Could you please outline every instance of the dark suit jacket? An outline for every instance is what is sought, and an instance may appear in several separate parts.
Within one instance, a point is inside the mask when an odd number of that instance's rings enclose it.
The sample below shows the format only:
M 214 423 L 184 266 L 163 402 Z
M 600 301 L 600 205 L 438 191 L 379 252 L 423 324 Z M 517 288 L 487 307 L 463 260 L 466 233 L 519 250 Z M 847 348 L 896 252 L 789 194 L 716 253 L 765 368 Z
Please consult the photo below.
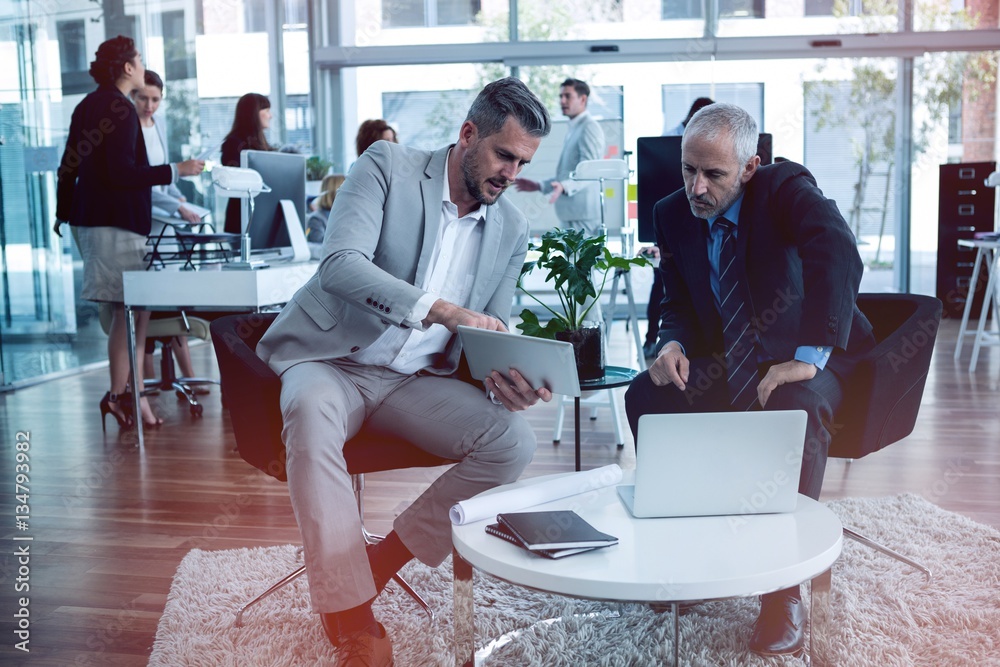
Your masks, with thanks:
M 766 355 L 780 362 L 791 360 L 798 346 L 834 346 L 831 364 L 874 346 L 871 325 L 855 304 L 863 268 L 854 237 L 834 202 L 823 196 L 810 172 L 801 165 L 787 162 L 761 167 L 746 186 L 738 223 L 737 262 L 741 260 L 761 344 Z M 723 352 L 721 320 L 710 287 L 706 221 L 693 216 L 683 188 L 658 202 L 654 208 L 654 223 L 665 295 L 662 305 L 658 345 L 674 339 L 683 344 L 688 357 L 707 356 Z
M 147 236 L 151 227 L 151 186 L 172 183 L 173 173 L 170 165 L 149 166 L 145 144 L 134 105 L 115 86 L 101 86 L 82 100 L 73 113 L 66 147 L 58 173 L 56 218 L 78 226 L 114 226 Z

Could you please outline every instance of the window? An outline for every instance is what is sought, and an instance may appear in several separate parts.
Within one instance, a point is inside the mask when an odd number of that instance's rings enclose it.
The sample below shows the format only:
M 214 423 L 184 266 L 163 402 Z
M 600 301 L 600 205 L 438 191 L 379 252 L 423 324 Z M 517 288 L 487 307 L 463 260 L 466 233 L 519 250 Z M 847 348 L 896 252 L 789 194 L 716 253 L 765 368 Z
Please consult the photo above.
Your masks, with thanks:
M 757 123 L 761 132 L 766 132 L 764 125 L 764 83 L 717 83 L 713 85 L 705 84 L 669 84 L 662 87 L 665 130 L 673 128 L 685 119 L 693 101 L 700 97 L 707 97 L 719 102 L 735 104 L 747 110 Z
M 85 22 L 81 20 L 57 22 L 56 27 L 59 45 L 60 69 L 62 73 L 62 90 L 64 95 L 71 95 L 89 92 L 93 89 L 93 81 L 88 72 L 89 66 L 86 49 L 85 30 Z
M 963 142 L 962 123 L 962 101 L 960 98 L 950 105 L 948 111 L 948 144 L 960 144 Z
M 401 137 L 405 137 L 405 144 L 429 150 L 434 150 L 454 141 L 462 121 L 478 90 L 440 90 L 436 91 L 412 91 L 382 92 L 383 116 Z
M 267 32 L 267 10 L 265 4 L 266 0 L 244 0 L 244 32 L 248 33 L 261 32 Z
M 481 0 L 382 0 L 382 19 L 384 27 L 424 27 L 473 24 L 481 8 Z
M 189 53 L 185 35 L 184 10 L 163 12 L 161 16 L 162 33 L 165 63 L 164 75 L 168 81 L 172 81 L 191 78 L 195 71 L 193 53 Z
M 804 16 L 832 16 L 834 12 L 834 0 L 805 0 L 804 11 Z
M 724 18 L 764 18 L 764 0 L 719 0 L 719 17 Z M 661 0 L 661 15 L 664 20 L 673 19 L 703 19 L 703 0 Z

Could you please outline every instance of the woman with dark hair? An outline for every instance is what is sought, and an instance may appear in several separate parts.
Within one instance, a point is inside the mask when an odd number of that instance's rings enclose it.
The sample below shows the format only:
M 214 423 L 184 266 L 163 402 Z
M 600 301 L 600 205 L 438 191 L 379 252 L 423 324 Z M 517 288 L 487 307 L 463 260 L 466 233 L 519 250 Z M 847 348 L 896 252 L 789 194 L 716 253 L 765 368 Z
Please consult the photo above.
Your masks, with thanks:
M 167 145 L 165 123 L 159 122 L 155 115 L 164 97 L 164 84 L 161 78 L 156 72 L 146 69 L 144 77 L 144 86 L 133 93 L 133 98 L 141 127 L 150 165 L 155 166 L 167 163 L 168 149 Z M 201 218 L 193 208 L 185 205 L 186 199 L 179 189 L 173 183 L 154 186 L 151 193 L 153 207 L 160 209 L 168 215 L 179 217 L 187 222 L 195 224 L 200 222 Z
M 369 146 L 379 140 L 384 140 L 394 143 L 398 143 L 397 135 L 394 129 L 383 119 L 370 119 L 363 122 L 359 128 L 356 139 L 356 151 L 359 158 Z
M 221 161 L 224 166 L 239 167 L 241 150 L 256 150 L 269 151 L 274 149 L 268 142 L 264 132 L 269 128 L 271 119 L 270 102 L 266 96 L 255 93 L 247 93 L 238 100 L 232 127 L 222 145 Z M 225 231 L 238 234 L 242 232 L 240 199 L 233 198 L 227 205 Z
M 137 113 L 129 98 L 129 94 L 145 85 L 143 62 L 131 38 L 119 36 L 101 43 L 89 71 L 99 87 L 83 99 L 73 112 L 66 148 L 58 171 L 56 223 L 56 233 L 62 223 L 69 223 L 84 264 L 82 298 L 112 304 L 112 321 L 108 339 L 110 389 L 100 402 L 103 426 L 107 414 L 111 414 L 122 427 L 132 425 L 131 401 L 126 394 L 129 366 L 123 298 L 123 271 L 143 269 L 146 237 L 151 227 L 151 187 L 173 183 L 179 176 L 194 176 L 204 169 L 204 161 L 192 160 L 150 167 Z M 144 348 L 148 312 L 139 311 L 136 315 L 136 340 L 139 350 Z M 161 424 L 144 397 L 141 402 L 143 424 L 151 427 Z M 137 369 L 141 389 L 142 367 Z
M 145 85 L 134 92 L 132 97 L 136 107 L 150 165 L 155 166 L 167 163 L 168 150 L 165 123 L 159 122 L 155 115 L 164 97 L 164 82 L 156 72 L 146 69 L 144 77 Z M 201 216 L 187 201 L 181 191 L 174 184 L 153 186 L 151 193 L 153 209 L 162 215 L 175 216 L 188 223 L 196 224 L 201 222 Z M 170 345 L 182 377 L 195 377 L 186 335 L 170 338 Z M 153 355 L 156 343 L 154 339 L 147 339 L 145 346 L 144 373 L 147 377 L 154 374 Z M 167 311 L 155 311 L 150 316 L 151 320 L 175 317 L 180 313 Z M 159 233 L 164 224 L 156 222 L 158 229 L 153 234 Z M 205 389 L 196 388 L 194 393 L 208 393 Z

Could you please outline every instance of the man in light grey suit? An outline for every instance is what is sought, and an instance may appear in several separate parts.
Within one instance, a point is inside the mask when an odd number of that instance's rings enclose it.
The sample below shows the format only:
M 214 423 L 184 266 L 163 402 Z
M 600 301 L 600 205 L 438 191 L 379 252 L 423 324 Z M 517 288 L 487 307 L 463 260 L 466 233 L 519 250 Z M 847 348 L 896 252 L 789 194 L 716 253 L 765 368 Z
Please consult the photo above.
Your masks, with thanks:
M 556 215 L 565 227 L 584 230 L 589 235 L 598 235 L 601 231 L 601 218 L 599 188 L 596 182 L 580 182 L 570 179 L 570 174 L 581 161 L 603 159 L 605 149 L 605 136 L 599 124 L 586 109 L 591 90 L 585 82 L 570 78 L 564 81 L 560 88 L 560 104 L 562 113 L 570 119 L 568 132 L 564 141 L 554 181 L 539 182 L 523 178 L 516 179 L 515 186 L 519 191 L 539 191 L 551 195 L 550 202 L 554 204 Z
M 258 353 L 282 378 L 281 402 L 290 494 L 304 543 L 313 610 L 319 613 L 328 638 L 339 647 L 339 664 L 390 665 L 392 644 L 371 613 L 371 602 L 400 567 L 414 557 L 433 567 L 451 552 L 449 509 L 456 502 L 517 478 L 531 458 L 535 445 L 533 430 L 517 412 L 552 396 L 548 389 L 534 389 L 513 370 L 508 383 L 496 372 L 480 386 L 456 378 L 462 348 L 455 332 L 458 324 L 506 331 L 516 281 L 526 253 L 529 228 L 523 214 L 500 196 L 532 156 L 551 126 L 544 107 L 522 82 L 509 77 L 487 85 L 473 103 L 455 144 L 430 153 L 379 140 L 360 157 L 335 198 L 317 274 L 294 296 L 258 345 Z M 367 430 L 400 436 L 439 457 L 460 460 L 394 520 L 394 530 L 382 542 L 366 551 L 342 447 L 364 424 Z

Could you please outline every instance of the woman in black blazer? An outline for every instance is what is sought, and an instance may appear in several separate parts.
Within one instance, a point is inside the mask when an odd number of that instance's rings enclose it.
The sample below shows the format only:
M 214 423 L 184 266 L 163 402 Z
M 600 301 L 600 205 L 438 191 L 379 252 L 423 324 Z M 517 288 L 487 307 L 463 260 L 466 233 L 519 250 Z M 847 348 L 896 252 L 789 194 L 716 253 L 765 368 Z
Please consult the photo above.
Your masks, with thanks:
M 238 100 L 232 127 L 221 147 L 221 161 L 224 166 L 240 167 L 240 155 L 243 150 L 258 150 L 267 151 L 274 150 L 266 139 L 265 130 L 269 128 L 271 116 L 269 99 L 263 95 L 255 93 L 247 93 Z M 224 232 L 242 234 L 241 207 L 241 200 L 233 197 L 227 204 Z
M 204 161 L 196 160 L 150 167 L 137 115 L 129 95 L 144 85 L 144 65 L 132 39 L 120 35 L 101 44 L 89 71 L 99 87 L 83 99 L 73 112 L 66 148 L 58 171 L 56 229 L 63 223 L 69 223 L 84 263 L 82 298 L 113 304 L 113 314 L 108 346 L 111 387 L 100 402 L 103 426 L 109 412 L 121 426 L 132 425 L 131 402 L 126 395 L 129 367 L 123 295 L 123 270 L 142 270 L 146 238 L 151 226 L 151 186 L 171 183 L 179 176 L 194 176 L 204 169 Z M 149 313 L 140 311 L 137 315 L 135 332 L 139 349 L 143 349 Z M 154 426 L 161 424 L 143 397 L 142 418 L 145 425 Z

